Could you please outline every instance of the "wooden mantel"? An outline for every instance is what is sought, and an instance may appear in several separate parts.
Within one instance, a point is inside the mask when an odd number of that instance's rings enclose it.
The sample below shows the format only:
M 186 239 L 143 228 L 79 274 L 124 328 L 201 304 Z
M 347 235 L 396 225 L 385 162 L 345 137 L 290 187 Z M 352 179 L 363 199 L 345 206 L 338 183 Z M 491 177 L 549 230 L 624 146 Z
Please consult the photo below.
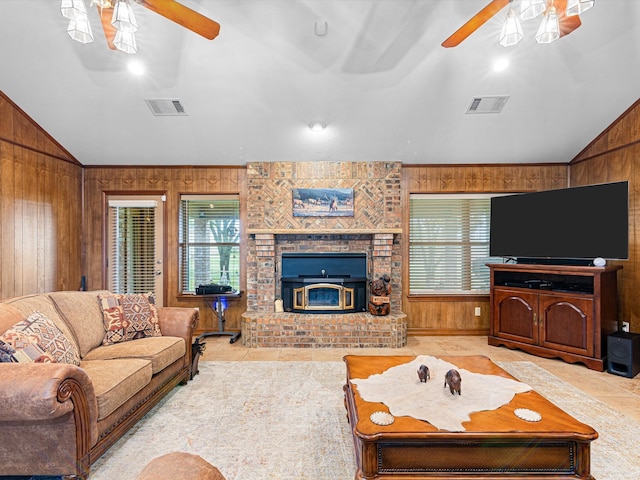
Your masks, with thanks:
M 340 229 L 332 228 L 283 229 L 269 229 L 249 228 L 247 230 L 247 234 L 262 234 L 285 235 L 347 235 L 370 234 L 402 234 L 402 228 L 361 229 L 355 228 Z

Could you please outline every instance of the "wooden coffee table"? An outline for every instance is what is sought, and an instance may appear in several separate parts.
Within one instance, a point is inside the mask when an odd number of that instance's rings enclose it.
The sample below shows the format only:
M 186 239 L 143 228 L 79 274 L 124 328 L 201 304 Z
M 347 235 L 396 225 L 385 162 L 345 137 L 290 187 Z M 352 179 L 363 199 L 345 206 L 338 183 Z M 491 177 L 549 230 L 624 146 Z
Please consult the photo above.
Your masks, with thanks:
M 465 431 L 453 432 L 437 429 L 427 422 L 410 417 L 396 417 L 392 425 L 380 426 L 370 421 L 370 415 L 377 411 L 390 411 L 383 403 L 365 402 L 350 379 L 363 379 L 377 373 L 382 373 L 391 367 L 412 361 L 417 357 L 407 356 L 371 356 L 349 355 L 345 357 L 347 379 L 344 389 L 347 414 L 352 431 L 357 465 L 356 479 L 402 480 L 432 478 L 475 479 L 593 479 L 590 473 L 590 443 L 599 436 L 594 429 L 578 421 L 534 391 L 516 394 L 511 402 L 495 410 L 472 413 L 470 421 L 464 423 Z M 484 356 L 438 357 L 468 371 L 514 378 Z M 518 408 L 525 408 L 541 413 L 542 421 L 530 422 L 517 418 L 513 411 Z M 433 378 L 429 381 L 443 382 L 444 379 Z

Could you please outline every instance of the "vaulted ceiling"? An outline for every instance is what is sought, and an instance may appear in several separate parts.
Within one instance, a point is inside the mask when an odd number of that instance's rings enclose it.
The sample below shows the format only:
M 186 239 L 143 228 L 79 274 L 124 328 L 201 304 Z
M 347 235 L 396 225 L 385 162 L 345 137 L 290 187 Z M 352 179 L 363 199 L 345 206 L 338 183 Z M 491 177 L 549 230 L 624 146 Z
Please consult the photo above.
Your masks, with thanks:
M 184 4 L 220 23 L 220 36 L 210 41 L 135 3 L 138 54 L 130 55 L 107 48 L 96 7 L 88 8 L 95 41 L 85 45 L 72 41 L 66 33 L 67 20 L 60 15 L 60 0 L 2 0 L 0 7 L 0 89 L 84 165 L 243 165 L 251 161 L 395 160 L 410 164 L 568 162 L 640 97 L 640 0 L 596 0 L 596 6 L 581 16 L 582 25 L 572 33 L 544 46 L 533 40 L 540 19 L 523 22 L 525 37 L 517 46 L 506 48 L 498 44 L 498 36 L 508 8 L 504 8 L 456 48 L 442 48 L 441 43 L 491 0 L 182 0 Z M 508 96 L 500 113 L 466 114 L 475 97 Z M 187 115 L 156 117 L 145 100 L 178 100 Z M 146 74 L 136 76 L 129 72 L 126 62 L 136 59 L 146 67 Z M 318 120 L 327 124 L 323 133 L 311 132 L 308 123 Z M 500 58 L 509 61 L 504 71 L 494 71 L 494 62 Z

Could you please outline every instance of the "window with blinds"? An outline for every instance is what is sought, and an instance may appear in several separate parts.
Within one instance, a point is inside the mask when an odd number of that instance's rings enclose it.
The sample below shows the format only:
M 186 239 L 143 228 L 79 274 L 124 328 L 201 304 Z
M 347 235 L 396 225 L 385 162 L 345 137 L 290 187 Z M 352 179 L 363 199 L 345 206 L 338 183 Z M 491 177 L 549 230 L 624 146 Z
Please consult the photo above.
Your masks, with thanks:
M 498 260 L 489 258 L 490 222 L 490 195 L 412 195 L 410 199 L 410 236 L 409 281 L 411 294 L 484 294 L 489 292 L 490 271 L 485 264 Z
M 155 292 L 156 230 L 156 218 L 157 202 L 152 200 L 109 200 L 109 214 L 110 229 L 108 283 L 109 290 L 115 293 L 144 293 Z
M 180 285 L 183 293 L 195 293 L 196 286 L 212 283 L 230 285 L 237 291 L 240 286 L 240 212 L 238 196 L 220 195 L 181 195 L 179 223 Z

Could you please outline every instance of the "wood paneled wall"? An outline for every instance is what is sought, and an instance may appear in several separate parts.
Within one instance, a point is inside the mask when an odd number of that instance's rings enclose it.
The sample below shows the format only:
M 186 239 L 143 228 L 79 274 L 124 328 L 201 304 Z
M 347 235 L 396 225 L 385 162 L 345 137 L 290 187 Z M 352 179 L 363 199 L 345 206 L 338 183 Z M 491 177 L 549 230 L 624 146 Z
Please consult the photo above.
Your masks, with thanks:
M 166 194 L 165 211 L 165 250 L 166 254 L 164 262 L 165 286 L 164 306 L 200 307 L 200 321 L 198 332 L 218 330 L 217 320 L 210 307 L 201 297 L 179 295 L 178 228 L 179 202 L 181 194 L 240 194 L 241 206 L 246 204 L 245 198 L 246 168 L 239 167 L 86 167 L 84 185 L 87 288 L 91 290 L 106 288 L 103 277 L 105 241 L 104 226 L 104 217 L 107 195 L 120 194 L 134 195 L 143 194 Z M 246 300 L 242 298 L 230 303 L 226 316 L 226 328 L 232 330 L 240 330 L 240 316 L 246 309 Z M 246 284 L 243 267 L 241 271 L 241 285 Z M 241 245 L 241 254 L 244 250 L 244 245 Z
M 407 293 L 409 284 L 408 269 L 409 247 L 408 243 L 409 221 L 409 194 L 428 193 L 508 193 L 563 188 L 568 186 L 568 166 L 564 164 L 528 164 L 524 165 L 423 165 L 416 166 L 406 165 L 403 168 L 403 210 L 405 214 L 403 229 L 407 240 L 403 244 L 405 263 L 402 281 Z M 403 302 L 403 311 L 408 315 L 408 333 L 422 335 L 465 334 L 488 334 L 490 314 L 489 294 L 474 296 L 405 296 Z M 475 316 L 475 308 L 480 306 L 481 316 Z
M 0 91 L 0 299 L 29 294 L 58 290 L 77 290 L 81 285 L 82 217 L 81 213 L 82 167 L 69 153 L 44 132 L 41 128 L 7 97 Z
M 200 299 L 186 298 L 178 294 L 178 215 L 179 195 L 183 193 L 206 193 L 239 194 L 245 205 L 246 168 L 242 167 L 168 167 L 164 168 L 116 167 L 111 168 L 83 167 L 75 158 L 45 132 L 0 91 L 0 299 L 37 292 L 80 289 L 81 275 L 87 275 L 87 289 L 103 289 L 104 210 L 106 193 L 146 194 L 166 193 L 166 250 L 165 271 L 167 282 L 165 304 L 171 306 L 197 306 L 201 308 L 200 331 L 217 330 L 217 323 L 211 311 Z M 630 181 L 630 259 L 619 263 L 624 267 L 619 276 L 619 318 L 631 322 L 631 331 L 640 332 L 640 248 L 638 244 L 640 231 L 640 100 L 590 144 L 569 164 L 505 165 L 403 165 L 403 211 L 409 212 L 409 193 L 476 192 L 504 193 L 541 190 L 622 180 Z M 411 296 L 403 299 L 403 311 L 408 314 L 410 334 L 486 334 L 489 326 L 489 296 L 461 297 L 439 297 Z M 232 303 L 227 313 L 227 329 L 239 330 L 240 315 L 246 310 L 245 301 Z M 408 265 L 405 261 L 402 283 L 408 285 Z M 408 233 L 408 218 L 405 214 L 403 229 Z M 479 318 L 473 313 L 478 306 L 482 309 Z M 408 241 L 403 253 L 408 259 Z
M 623 266 L 618 275 L 618 292 L 619 320 L 630 322 L 631 332 L 640 332 L 640 207 L 640 99 L 624 113 L 576 157 L 570 164 L 570 186 L 574 186 L 629 180 L 629 259 L 625 261 L 611 262 Z M 593 226 L 594 235 L 598 230 L 598 219 L 594 217 Z

